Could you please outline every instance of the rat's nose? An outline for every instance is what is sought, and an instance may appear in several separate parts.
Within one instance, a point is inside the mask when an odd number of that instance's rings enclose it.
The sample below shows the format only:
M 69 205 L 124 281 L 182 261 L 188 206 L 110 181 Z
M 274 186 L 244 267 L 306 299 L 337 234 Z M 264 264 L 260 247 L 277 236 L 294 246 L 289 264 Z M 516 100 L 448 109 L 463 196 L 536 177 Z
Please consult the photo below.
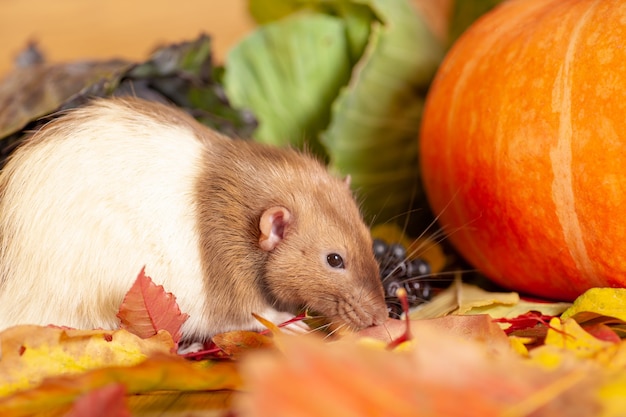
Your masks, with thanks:
M 376 312 L 372 317 L 372 326 L 376 326 L 384 324 L 388 319 L 389 318 L 386 304 L 385 303 L 384 308 L 378 308 L 377 307 Z

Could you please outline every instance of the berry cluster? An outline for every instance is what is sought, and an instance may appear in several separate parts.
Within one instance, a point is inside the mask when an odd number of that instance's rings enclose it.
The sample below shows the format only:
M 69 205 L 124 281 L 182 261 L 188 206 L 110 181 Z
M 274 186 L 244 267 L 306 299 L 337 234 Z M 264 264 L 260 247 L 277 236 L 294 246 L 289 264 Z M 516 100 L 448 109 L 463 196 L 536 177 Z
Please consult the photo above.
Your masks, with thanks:
M 409 259 L 405 247 L 398 243 L 388 244 L 384 241 L 380 239 L 374 239 L 373 248 L 374 254 L 380 268 L 380 275 L 383 285 L 389 313 L 390 317 L 399 317 L 402 313 L 401 305 L 396 295 L 396 291 L 402 287 L 406 290 L 409 305 L 413 307 L 423 303 L 429 301 L 433 294 L 433 287 L 431 286 L 430 279 L 426 279 L 431 273 L 430 265 L 425 261 L 421 259 Z

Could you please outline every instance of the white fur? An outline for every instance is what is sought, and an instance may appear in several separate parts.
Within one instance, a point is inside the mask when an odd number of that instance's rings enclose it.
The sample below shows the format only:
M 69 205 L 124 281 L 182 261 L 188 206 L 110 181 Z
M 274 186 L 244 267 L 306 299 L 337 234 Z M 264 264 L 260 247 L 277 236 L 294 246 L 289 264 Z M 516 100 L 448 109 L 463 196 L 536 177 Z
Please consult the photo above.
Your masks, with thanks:
M 144 265 L 147 274 L 175 295 L 182 310 L 191 316 L 183 329 L 201 329 L 205 301 L 198 291 L 203 288 L 194 209 L 194 180 L 199 174 L 201 144 L 188 128 L 163 123 L 143 115 L 117 119 L 114 109 L 72 129 L 17 156 L 20 167 L 11 173 L 5 197 L 0 203 L 0 232 L 4 250 L 0 259 L 4 283 L 0 287 L 0 327 L 23 323 L 63 325 L 82 328 L 114 328 L 118 326 L 115 301 L 125 294 Z M 105 306 L 106 315 L 97 309 L 98 295 L 111 294 L 111 305 Z M 41 305 L 34 305 L 32 293 L 43 291 L 51 295 Z M 91 271 L 98 280 L 77 275 L 77 271 Z M 111 262 L 112 259 L 127 259 L 124 263 Z M 160 138 L 151 137 L 152 132 L 159 132 Z M 79 252 L 86 256 L 74 256 Z

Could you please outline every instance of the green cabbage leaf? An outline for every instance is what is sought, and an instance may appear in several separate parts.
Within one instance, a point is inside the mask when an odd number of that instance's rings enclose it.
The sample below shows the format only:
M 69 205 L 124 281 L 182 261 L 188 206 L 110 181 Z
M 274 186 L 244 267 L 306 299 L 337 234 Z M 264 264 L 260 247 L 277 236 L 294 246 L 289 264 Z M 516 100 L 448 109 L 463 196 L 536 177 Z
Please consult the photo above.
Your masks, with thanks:
M 369 222 L 378 223 L 403 219 L 416 204 L 425 207 L 418 172 L 418 135 L 425 94 L 444 53 L 444 47 L 431 32 L 423 18 L 408 0 L 250 0 L 250 10 L 260 24 L 259 28 L 233 48 L 228 55 L 225 66 L 224 87 L 233 107 L 250 110 L 258 118 L 259 126 L 253 137 L 258 141 L 283 146 L 306 148 L 327 162 L 331 170 L 342 176 L 349 175 Z

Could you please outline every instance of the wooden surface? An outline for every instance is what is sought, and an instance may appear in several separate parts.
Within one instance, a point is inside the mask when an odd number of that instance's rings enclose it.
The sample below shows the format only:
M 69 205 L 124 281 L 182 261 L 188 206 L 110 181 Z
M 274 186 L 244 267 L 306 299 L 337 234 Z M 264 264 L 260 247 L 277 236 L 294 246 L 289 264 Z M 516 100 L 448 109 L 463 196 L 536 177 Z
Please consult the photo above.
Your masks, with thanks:
M 16 55 L 32 40 L 37 41 L 50 62 L 96 58 L 101 59 L 118 57 L 134 60 L 143 60 L 156 45 L 192 39 L 204 32 L 212 35 L 216 61 L 222 63 L 229 48 L 253 29 L 254 24 L 247 11 L 247 0 L 7 0 L 0 0 L 0 78 L 11 69 Z M 446 30 L 446 22 L 453 0 L 411 0 L 414 5 L 420 9 L 434 32 L 443 37 Z
M 151 50 L 159 44 L 176 42 L 194 38 L 202 32 L 212 35 L 217 62 L 221 62 L 230 46 L 240 39 L 253 28 L 253 23 L 247 12 L 247 0 L 108 0 L 104 1 L 90 0 L 0 0 L 0 78 L 11 69 L 16 55 L 32 40 L 36 40 L 49 60 L 55 62 L 80 59 L 116 57 L 141 60 L 146 58 Z

